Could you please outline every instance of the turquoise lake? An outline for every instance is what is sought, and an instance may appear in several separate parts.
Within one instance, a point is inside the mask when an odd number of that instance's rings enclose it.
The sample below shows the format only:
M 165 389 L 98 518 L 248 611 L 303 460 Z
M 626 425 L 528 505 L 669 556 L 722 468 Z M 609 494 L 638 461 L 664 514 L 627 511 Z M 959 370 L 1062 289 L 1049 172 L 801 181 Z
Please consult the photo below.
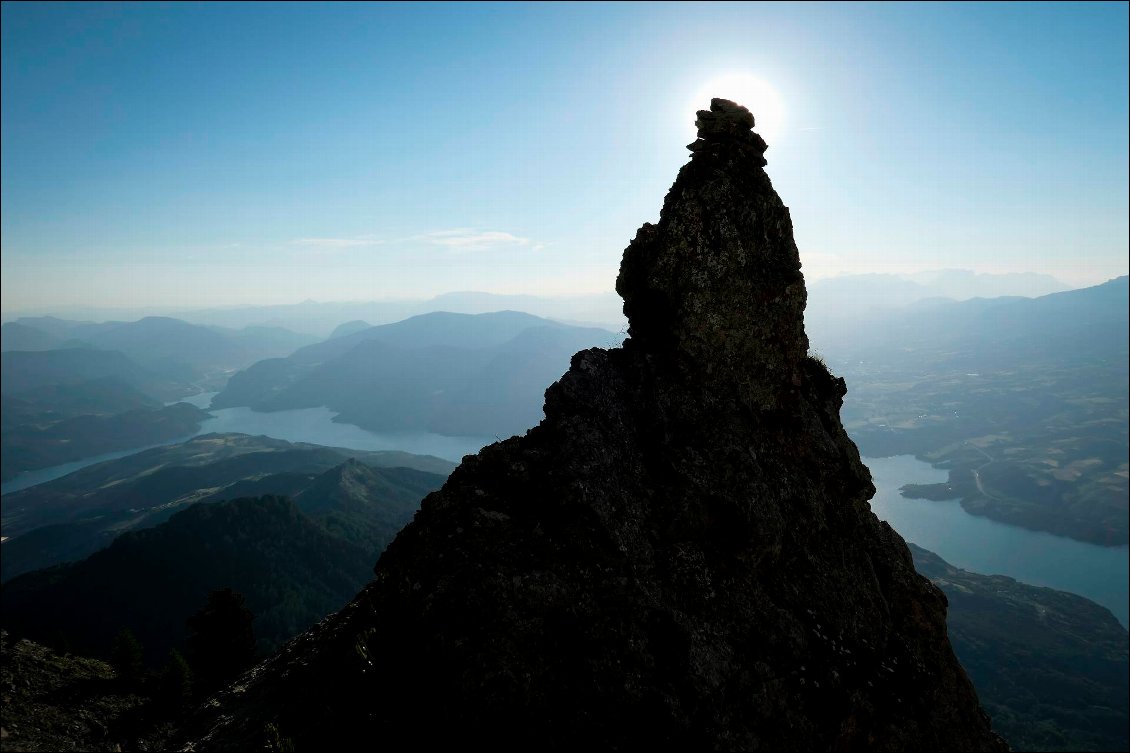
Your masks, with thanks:
M 907 483 L 927 484 L 947 481 L 948 473 L 907 455 L 881 459 L 863 458 L 871 471 L 877 491 L 871 503 L 875 515 L 889 523 L 907 540 L 936 553 L 951 564 L 966 570 L 987 574 L 1003 574 L 1033 585 L 1045 586 L 1082 595 L 1110 609 L 1123 625 L 1127 625 L 1130 608 L 1130 549 L 1103 547 L 1049 534 L 1006 525 L 966 513 L 957 501 L 933 501 L 902 498 L 898 490 Z

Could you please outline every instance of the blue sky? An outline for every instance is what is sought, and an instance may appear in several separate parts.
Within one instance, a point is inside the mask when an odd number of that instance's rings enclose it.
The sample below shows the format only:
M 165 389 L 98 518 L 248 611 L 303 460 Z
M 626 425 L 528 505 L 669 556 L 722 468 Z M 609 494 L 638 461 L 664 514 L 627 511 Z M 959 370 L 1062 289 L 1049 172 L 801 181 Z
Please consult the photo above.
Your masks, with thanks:
M 2 4 L 2 145 L 0 231 L 3 309 L 60 305 L 170 306 L 420 297 L 457 289 L 554 295 L 612 290 L 623 248 L 641 223 L 657 219 L 663 196 L 689 154 L 695 108 L 706 106 L 712 79 L 759 80 L 776 92 L 781 113 L 770 103 L 746 103 L 771 131 L 768 171 L 793 216 L 806 275 L 964 268 L 988 272 L 1035 271 L 1081 286 L 1128 272 L 1128 4 L 558 4 Z

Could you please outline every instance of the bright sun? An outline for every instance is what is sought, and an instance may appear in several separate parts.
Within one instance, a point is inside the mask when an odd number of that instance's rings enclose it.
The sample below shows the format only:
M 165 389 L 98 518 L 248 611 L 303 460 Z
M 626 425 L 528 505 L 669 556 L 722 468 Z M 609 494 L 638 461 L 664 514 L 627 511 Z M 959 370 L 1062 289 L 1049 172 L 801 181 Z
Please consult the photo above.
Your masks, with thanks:
M 755 129 L 771 146 L 782 133 L 785 119 L 785 110 L 779 95 L 774 88 L 763 80 L 753 75 L 741 73 L 732 73 L 719 76 L 710 80 L 697 91 L 692 106 L 694 110 L 709 108 L 710 98 L 719 97 L 731 100 L 749 109 L 755 118 Z

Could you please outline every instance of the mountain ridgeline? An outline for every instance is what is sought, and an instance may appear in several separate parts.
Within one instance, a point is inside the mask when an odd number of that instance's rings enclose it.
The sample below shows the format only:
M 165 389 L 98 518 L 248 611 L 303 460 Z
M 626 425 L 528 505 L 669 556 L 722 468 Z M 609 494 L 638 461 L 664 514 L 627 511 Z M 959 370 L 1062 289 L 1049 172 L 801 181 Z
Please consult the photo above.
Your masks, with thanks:
M 163 404 L 223 384 L 229 372 L 270 356 L 285 354 L 316 339 L 273 327 L 247 327 L 239 331 L 195 325 L 165 317 L 149 317 L 133 322 L 79 322 L 47 317 L 33 317 L 6 323 L 1 328 L 3 352 L 0 356 L 0 397 L 3 415 L 0 439 L 0 477 L 7 482 L 23 472 L 194 435 L 208 414 L 193 406 Z
M 523 432 L 540 421 L 544 387 L 565 372 L 572 354 L 581 348 L 618 343 L 621 337 L 603 329 L 574 327 L 518 312 L 506 311 L 474 315 L 437 312 L 413 317 L 397 323 L 359 329 L 298 350 L 286 358 L 264 360 L 232 376 L 224 390 L 213 399 L 213 408 L 248 406 L 259 412 L 325 406 L 339 414 L 335 419 L 375 431 L 426 431 L 449 435 L 495 435 L 503 437 Z
M 215 589 L 232 588 L 246 596 L 262 651 L 270 651 L 347 602 L 369 580 L 376 557 L 416 512 L 421 498 L 441 485 L 443 476 L 403 467 L 379 468 L 352 458 L 310 478 L 302 476 L 303 460 L 300 452 L 242 453 L 234 459 L 266 468 L 265 455 L 291 465 L 292 473 L 263 476 L 252 482 L 260 488 L 283 487 L 293 500 L 274 495 L 233 499 L 229 495 L 247 490 L 230 489 L 185 508 L 157 505 L 156 509 L 172 516 L 158 525 L 125 533 L 83 561 L 32 572 L 7 581 L 1 595 L 5 628 L 40 641 L 62 642 L 80 652 L 107 657 L 117 632 L 127 627 L 141 640 L 153 665 L 163 660 L 172 648 L 184 649 L 185 622 Z M 25 559 L 59 531 L 47 528 L 5 543 L 6 567 L 9 546 L 30 538 L 29 545 L 13 552 Z M 227 472 L 212 463 L 198 468 L 217 477 Z M 88 526 L 93 534 L 103 531 L 102 515 Z M 66 532 L 76 539 L 83 526 L 70 525 Z M 124 529 L 137 512 L 115 527 Z M 100 541 L 91 534 L 80 542 Z
M 345 603 L 371 573 L 373 552 L 330 534 L 290 501 L 276 496 L 194 505 L 158 527 L 121 535 L 109 547 L 78 563 L 16 577 L 4 585 L 2 597 L 6 628 L 19 635 L 64 646 L 81 654 L 108 657 L 115 638 L 123 628 L 135 633 L 144 648 L 148 664 L 158 667 L 172 649 L 184 650 L 187 619 L 204 605 L 210 592 L 227 587 L 245 595 L 253 615 L 260 650 L 269 651 Z
M 763 169 L 766 144 L 754 133 L 751 113 L 723 99 L 698 114 L 699 136 L 667 197 L 658 224 L 644 224 L 625 252 L 617 284 L 631 328 L 622 348 L 582 350 L 545 396 L 545 418 L 536 428 L 467 457 L 382 555 L 373 581 L 349 605 L 259 666 L 203 708 L 183 736 L 194 749 L 245 749 L 259 745 L 267 725 L 299 747 L 353 747 L 372 740 L 398 749 L 440 746 L 548 749 L 827 749 L 1004 750 L 946 638 L 946 597 L 915 570 L 908 547 L 867 505 L 875 487 L 838 418 L 846 386 L 808 353 L 802 318 L 806 293 L 789 215 Z
M 327 447 L 237 434 L 208 434 L 177 445 L 161 447 L 92 466 L 47 483 L 3 496 L 3 529 L 6 537 L 0 574 L 5 581 L 23 573 L 83 558 L 109 545 L 119 534 L 155 526 L 194 503 L 271 495 L 301 499 L 303 505 L 329 514 L 332 521 L 344 514 L 350 522 L 333 522 L 334 529 L 351 528 L 369 532 L 381 541 L 379 551 L 411 515 L 420 499 L 439 485 L 454 465 L 438 458 L 391 451 L 369 452 Z M 341 501 L 345 506 L 335 512 L 330 508 Z
M 22 472 L 192 435 L 208 414 L 189 404 L 163 405 L 168 401 L 194 392 L 188 384 L 153 373 L 121 353 L 82 347 L 70 347 L 53 350 L 31 351 L 7 351 L 0 354 L 0 430 L 0 476 L 5 482 Z
M 287 354 L 300 347 L 316 342 L 319 338 L 272 326 L 247 326 L 239 330 L 194 324 L 170 317 L 150 316 L 134 321 L 85 322 L 46 317 L 26 317 L 4 324 L 0 331 L 3 351 L 42 351 L 77 347 L 119 352 L 149 371 L 165 378 L 186 381 L 208 381 L 216 378 L 225 371 L 244 367 L 262 359 Z

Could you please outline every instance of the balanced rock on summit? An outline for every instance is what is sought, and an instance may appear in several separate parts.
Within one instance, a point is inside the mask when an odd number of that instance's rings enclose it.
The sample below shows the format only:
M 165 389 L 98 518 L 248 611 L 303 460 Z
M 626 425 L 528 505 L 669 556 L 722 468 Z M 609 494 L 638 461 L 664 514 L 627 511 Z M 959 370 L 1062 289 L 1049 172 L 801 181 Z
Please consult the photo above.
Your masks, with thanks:
M 703 151 L 712 145 L 727 144 L 729 148 L 740 145 L 762 156 L 768 147 L 762 138 L 751 130 L 755 123 L 754 118 L 748 109 L 729 100 L 714 98 L 711 102 L 710 110 L 699 110 L 695 124 L 698 129 L 698 139 L 686 147 L 693 152 Z M 760 165 L 764 166 L 768 163 L 761 157 Z
M 617 284 L 631 327 L 623 348 L 578 352 L 568 372 L 546 391 L 545 418 L 538 427 L 469 456 L 380 557 L 373 580 L 351 604 L 256 668 L 202 711 L 184 743 L 196 750 L 255 748 L 269 724 L 300 749 L 356 746 L 544 749 L 1003 750 L 946 638 L 946 597 L 915 570 L 905 542 L 868 508 L 875 487 L 838 418 L 846 386 L 809 355 L 802 321 L 806 294 L 790 216 L 763 169 L 765 146 L 747 109 L 716 99 L 698 116 L 699 138 L 667 196 L 658 223 L 643 225 L 625 252 Z

